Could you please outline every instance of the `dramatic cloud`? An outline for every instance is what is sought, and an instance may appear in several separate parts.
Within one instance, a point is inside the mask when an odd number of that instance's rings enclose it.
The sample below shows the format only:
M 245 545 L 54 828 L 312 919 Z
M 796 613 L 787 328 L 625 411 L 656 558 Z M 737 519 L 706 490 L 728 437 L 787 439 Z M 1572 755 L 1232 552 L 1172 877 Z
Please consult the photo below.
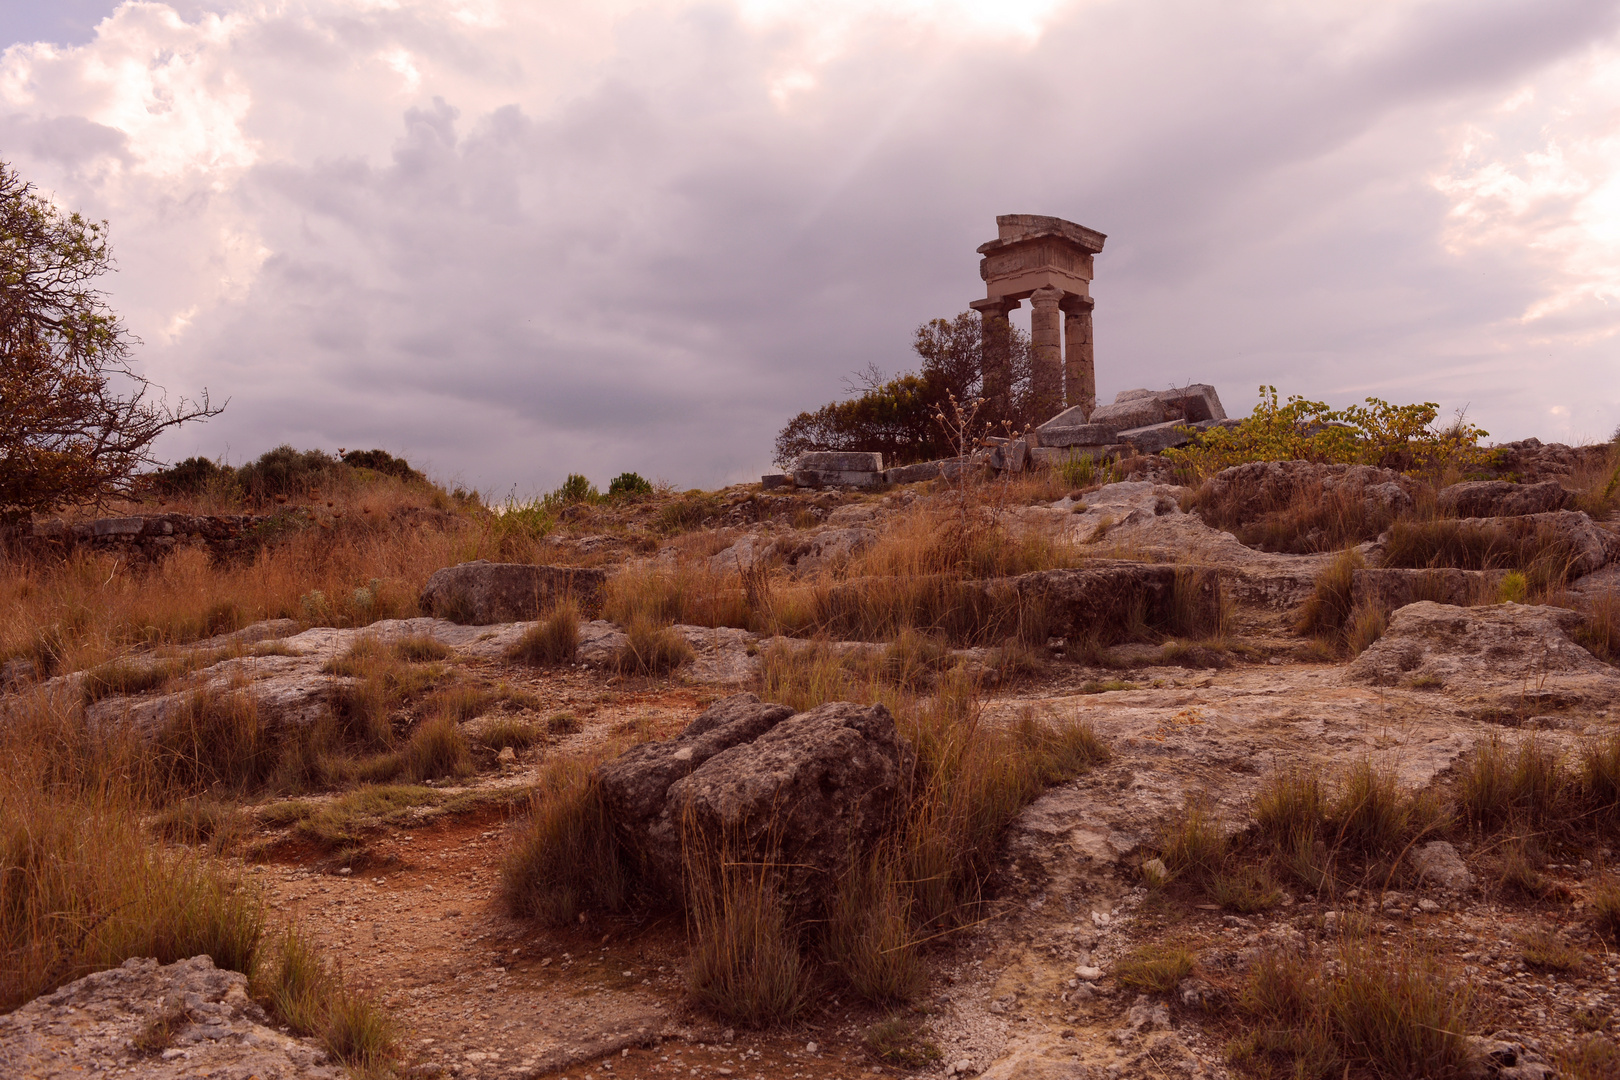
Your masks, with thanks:
M 384 446 L 489 492 L 545 490 L 573 470 L 603 482 L 625 468 L 691 485 L 747 478 L 767 466 L 773 434 L 792 413 L 838 395 L 850 370 L 907 366 L 910 329 L 982 295 L 974 246 L 993 235 L 996 212 L 1056 213 L 1109 233 L 1095 285 L 1100 392 L 1198 379 L 1217 383 L 1233 411 L 1246 410 L 1261 382 L 1343 404 L 1368 394 L 1462 407 L 1498 437 L 1605 437 L 1620 421 L 1620 48 L 1616 4 L 1577 0 L 1207 5 L 1174 0 L 972 2 L 412 2 L 408 0 L 121 4 L 69 44 L 17 42 L 0 57 L 0 154 L 68 206 L 111 220 L 120 266 L 112 298 L 141 338 L 145 369 L 175 394 L 205 387 L 232 402 L 224 417 L 171 438 L 166 453 L 252 456 L 270 446 Z

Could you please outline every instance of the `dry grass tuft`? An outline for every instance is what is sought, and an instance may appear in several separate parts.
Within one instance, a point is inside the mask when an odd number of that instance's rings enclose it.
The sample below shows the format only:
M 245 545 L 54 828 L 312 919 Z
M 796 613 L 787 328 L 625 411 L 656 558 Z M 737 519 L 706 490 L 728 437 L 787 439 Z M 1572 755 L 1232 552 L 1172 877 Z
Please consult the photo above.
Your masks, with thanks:
M 892 850 L 881 848 L 868 857 L 853 859 L 844 883 L 838 888 L 825 928 L 821 954 L 856 992 L 871 1003 L 907 1002 L 923 990 L 927 978 L 911 919 L 909 890 L 899 875 L 900 861 Z
M 890 1016 L 867 1028 L 861 1035 L 862 1044 L 874 1058 L 889 1065 L 910 1070 L 921 1070 L 937 1064 L 943 1056 L 939 1046 L 924 1036 L 922 1026 L 917 1020 L 902 1016 Z
M 1436 518 L 1427 520 L 1401 519 L 1392 525 L 1379 562 L 1386 567 L 1427 568 L 1449 567 L 1470 570 L 1514 570 L 1523 573 L 1530 598 L 1541 598 L 1567 583 L 1580 555 L 1568 539 L 1551 527 L 1527 518 L 1490 521 Z
M 1620 944 L 1620 880 L 1611 875 L 1601 879 L 1593 889 L 1589 897 L 1589 909 L 1599 932 Z
M 620 912 L 629 902 L 632 884 L 631 873 L 613 833 L 592 774 L 595 761 L 564 760 L 551 763 L 539 779 L 531 802 L 529 827 L 501 867 L 500 896 L 507 911 L 516 916 L 536 919 L 547 926 L 571 925 L 588 907 Z
M 658 625 L 645 619 L 636 619 L 626 627 L 626 641 L 611 659 L 610 666 L 624 674 L 647 677 L 667 676 L 693 660 L 695 655 L 691 647 L 681 635 L 671 627 Z
M 1620 595 L 1610 589 L 1591 599 L 1584 607 L 1586 618 L 1584 625 L 1574 633 L 1575 640 L 1599 659 L 1607 663 L 1620 665 Z
M 1298 953 L 1265 952 L 1254 964 L 1239 997 L 1239 1008 L 1254 1028 L 1231 1046 L 1234 1059 L 1259 1071 L 1283 1070 L 1295 1076 L 1325 1079 L 1347 1075 L 1458 1078 L 1468 1075 L 1473 1062 L 1465 1036 L 1473 1007 L 1467 982 L 1450 978 L 1432 955 L 1410 947 L 1394 949 L 1344 941 L 1330 963 Z
M 1194 956 L 1184 948 L 1169 946 L 1147 946 L 1138 949 L 1120 960 L 1113 969 L 1113 974 L 1121 985 L 1137 990 L 1154 993 L 1167 993 L 1193 972 Z
M 1323 636 L 1340 641 L 1352 613 L 1353 572 L 1366 566 L 1360 551 L 1350 548 L 1341 552 L 1317 577 L 1313 594 L 1306 602 L 1298 629 L 1301 633 Z
M 315 1037 L 338 1061 L 362 1073 L 383 1068 L 397 1056 L 397 1028 L 388 1015 L 366 997 L 345 987 L 340 977 L 319 959 L 309 944 L 291 929 L 281 934 L 254 988 L 295 1032 Z
M 1537 830 L 1564 816 L 1570 809 L 1576 786 L 1558 754 L 1535 738 L 1524 738 L 1512 752 L 1500 738 L 1493 737 L 1478 742 L 1458 784 L 1458 803 L 1466 821 L 1478 828 L 1491 829 L 1510 825 Z
M 551 666 L 574 663 L 577 659 L 579 636 L 580 609 L 572 599 L 565 599 L 557 604 L 537 625 L 526 631 L 520 639 L 507 650 L 506 658 L 509 662 L 529 664 L 535 666 Z
M 1522 959 L 1526 965 L 1543 971 L 1571 972 L 1579 970 L 1586 964 L 1587 956 L 1583 951 L 1565 941 L 1555 933 L 1541 926 L 1518 936 Z
M 789 924 L 784 903 L 770 867 L 735 856 L 723 840 L 712 846 L 689 828 L 684 831 L 684 858 L 691 945 L 686 974 L 687 990 L 699 1004 L 722 1017 L 755 1028 L 790 1021 L 809 1003 L 810 972 L 800 952 L 797 929 Z
M 1161 829 L 1157 844 L 1161 857 L 1172 877 L 1198 884 L 1207 884 L 1221 871 L 1227 860 L 1231 844 L 1229 837 L 1214 814 L 1207 798 L 1191 794 L 1187 799 L 1182 813 Z

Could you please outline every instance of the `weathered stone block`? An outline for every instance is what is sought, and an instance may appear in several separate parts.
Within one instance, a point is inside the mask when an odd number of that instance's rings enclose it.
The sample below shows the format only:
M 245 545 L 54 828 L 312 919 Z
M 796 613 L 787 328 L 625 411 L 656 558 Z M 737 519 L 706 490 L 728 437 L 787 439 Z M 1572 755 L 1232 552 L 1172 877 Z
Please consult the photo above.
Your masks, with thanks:
M 935 479 L 941 475 L 941 463 L 937 461 L 929 461 L 894 467 L 887 469 L 883 475 L 885 482 L 892 484 L 906 484 Z
M 1192 440 L 1184 421 L 1175 420 L 1144 427 L 1121 431 L 1118 436 L 1119 441 L 1131 447 L 1134 452 L 1142 455 L 1157 454 L 1163 450 L 1188 444 Z
M 107 536 L 135 536 L 141 533 L 145 525 L 145 519 L 140 517 L 99 519 L 91 523 L 91 534 L 98 537 Z
M 588 616 L 600 608 L 600 593 L 607 576 L 603 569 L 500 563 L 479 560 L 437 570 L 428 580 L 419 600 L 424 611 L 457 623 L 476 625 L 535 619 L 562 598 L 571 596 Z
M 1077 461 L 1081 458 L 1087 457 L 1097 460 L 1112 456 L 1118 456 L 1125 448 L 1120 444 L 1093 445 L 1062 447 L 1039 447 L 1031 449 L 1031 468 L 1058 468 L 1068 461 Z
M 1051 635 L 1078 638 L 1097 633 L 1105 638 L 1116 637 L 1138 620 L 1148 626 L 1175 633 L 1194 634 L 1213 632 L 1220 618 L 1220 591 L 1218 574 L 1210 569 L 1116 561 L 1101 561 L 1081 568 L 1034 572 L 1003 580 L 964 583 L 967 589 L 983 596 L 976 602 L 994 604 L 1010 591 L 1025 610 L 1043 610 Z
M 875 452 L 806 452 L 798 458 L 791 471 L 795 474 L 802 470 L 837 473 L 879 473 L 883 471 L 882 454 Z
M 740 694 L 715 704 L 671 742 L 640 744 L 597 770 L 605 806 L 617 833 L 658 886 L 678 897 L 682 876 L 683 829 L 694 829 L 707 843 L 737 845 L 736 855 L 782 866 L 784 892 L 795 911 L 808 915 L 823 908 L 851 854 L 869 851 L 891 821 L 911 755 L 886 708 L 833 702 L 797 715 L 785 706 L 762 703 L 752 694 Z
M 806 488 L 839 487 L 875 487 L 882 483 L 884 474 L 880 471 L 843 471 L 812 469 L 796 465 L 792 475 L 795 486 Z
M 1227 416 L 1213 386 L 1208 384 L 1191 384 L 1184 387 L 1155 392 L 1154 396 L 1172 410 L 1189 422 L 1216 421 L 1226 420 Z
M 1120 431 L 1130 430 L 1163 423 L 1171 418 L 1163 403 L 1152 397 L 1143 397 L 1098 407 L 1089 418 L 1091 424 L 1107 424 Z
M 793 481 L 791 474 L 779 473 L 763 474 L 761 481 L 761 485 L 764 490 L 772 490 L 792 485 Z
M 1443 604 L 1462 606 L 1494 602 L 1504 571 L 1478 571 L 1449 568 L 1425 569 L 1391 568 L 1356 569 L 1352 575 L 1352 604 L 1392 611 L 1412 603 L 1425 600 Z
M 1015 439 L 992 448 L 988 457 L 989 465 L 998 471 L 1006 471 L 1014 473 L 1022 473 L 1028 465 L 1030 447 L 1025 439 Z
M 1044 425 L 1033 433 L 1040 447 L 1052 447 L 1095 446 L 1106 445 L 1117 441 L 1117 429 L 1108 424 L 1089 424 L 1060 427 Z

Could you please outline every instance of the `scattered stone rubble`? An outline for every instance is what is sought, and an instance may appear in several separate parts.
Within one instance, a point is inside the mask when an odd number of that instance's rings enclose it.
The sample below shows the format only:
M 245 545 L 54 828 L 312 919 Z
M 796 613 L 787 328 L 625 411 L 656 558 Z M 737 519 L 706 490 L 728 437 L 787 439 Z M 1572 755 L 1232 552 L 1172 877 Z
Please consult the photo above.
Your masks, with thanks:
M 131 959 L 116 968 L 88 975 L 0 1017 L 0 1075 L 33 1080 L 64 1080 L 91 1075 L 115 1075 L 138 1080 L 179 1080 L 204 1076 L 214 1080 L 341 1080 L 348 1074 L 314 1043 L 275 1031 L 261 1008 L 248 995 L 245 975 L 216 968 L 209 956 L 199 956 L 162 966 L 154 959 Z
M 836 487 L 871 488 L 886 484 L 906 484 L 939 478 L 954 479 L 968 470 L 1020 473 L 1027 469 L 1053 467 L 1080 456 L 1111 457 L 1147 456 L 1190 443 L 1191 433 L 1230 424 L 1213 385 L 1195 384 L 1160 392 L 1143 389 L 1122 391 L 1111 405 L 1100 406 L 1088 414 L 1086 405 L 1071 406 L 1026 434 L 1012 438 L 986 437 L 981 448 L 966 457 L 916 463 L 883 469 L 881 453 L 810 452 L 800 455 L 788 472 L 764 475 L 761 482 L 767 490 L 788 486 L 811 488 Z

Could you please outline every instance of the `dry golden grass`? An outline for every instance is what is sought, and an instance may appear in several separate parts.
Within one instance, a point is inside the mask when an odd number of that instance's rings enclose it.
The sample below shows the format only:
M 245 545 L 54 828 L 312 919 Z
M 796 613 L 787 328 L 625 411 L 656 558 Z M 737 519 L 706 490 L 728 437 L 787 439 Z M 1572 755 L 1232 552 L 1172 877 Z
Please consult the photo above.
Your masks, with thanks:
M 111 554 L 81 553 L 60 562 L 0 556 L 0 609 L 9 613 L 0 626 L 0 655 L 29 657 L 47 674 L 81 669 L 117 659 L 136 647 L 186 644 L 266 619 L 291 617 L 302 625 L 361 626 L 379 619 L 417 616 L 417 598 L 430 573 L 442 567 L 481 557 L 499 561 L 538 561 L 551 557 L 540 538 L 515 536 L 468 514 L 436 514 L 417 524 L 386 517 L 375 524 L 349 520 L 327 527 L 316 525 L 287 530 L 241 564 L 217 565 L 203 549 L 181 549 L 156 567 L 139 568 Z
M 148 837 L 143 820 L 159 835 L 190 842 L 217 840 L 240 825 L 239 814 L 219 803 L 176 801 L 200 779 L 247 757 L 240 749 L 192 746 L 186 755 L 141 743 L 127 733 L 94 729 L 85 723 L 81 698 L 43 688 L 8 697 L 0 727 L 0 1012 L 91 972 L 115 966 L 132 957 L 156 957 L 162 964 L 205 953 L 220 967 L 241 972 L 260 987 L 269 972 L 266 910 L 252 884 L 199 851 L 174 849 Z M 273 994 L 269 1001 L 296 1030 L 319 1034 L 340 1059 L 355 1065 L 374 1065 L 392 1053 L 392 1031 L 379 1009 L 328 976 L 304 995 L 297 1016 L 281 1011 Z M 197 725 L 203 710 L 193 710 L 187 723 Z M 227 727 L 222 738 L 240 733 Z
M 1346 938 L 1329 958 L 1277 951 L 1263 953 L 1253 965 L 1239 995 L 1239 1011 L 1250 1029 L 1229 1048 L 1235 1062 L 1261 1075 L 1287 1075 L 1324 1079 L 1353 1075 L 1448 1078 L 1454 1080 L 1470 1074 L 1473 1058 L 1465 1038 L 1474 1007 L 1469 982 L 1452 977 L 1433 955 L 1413 946 L 1366 945 Z

